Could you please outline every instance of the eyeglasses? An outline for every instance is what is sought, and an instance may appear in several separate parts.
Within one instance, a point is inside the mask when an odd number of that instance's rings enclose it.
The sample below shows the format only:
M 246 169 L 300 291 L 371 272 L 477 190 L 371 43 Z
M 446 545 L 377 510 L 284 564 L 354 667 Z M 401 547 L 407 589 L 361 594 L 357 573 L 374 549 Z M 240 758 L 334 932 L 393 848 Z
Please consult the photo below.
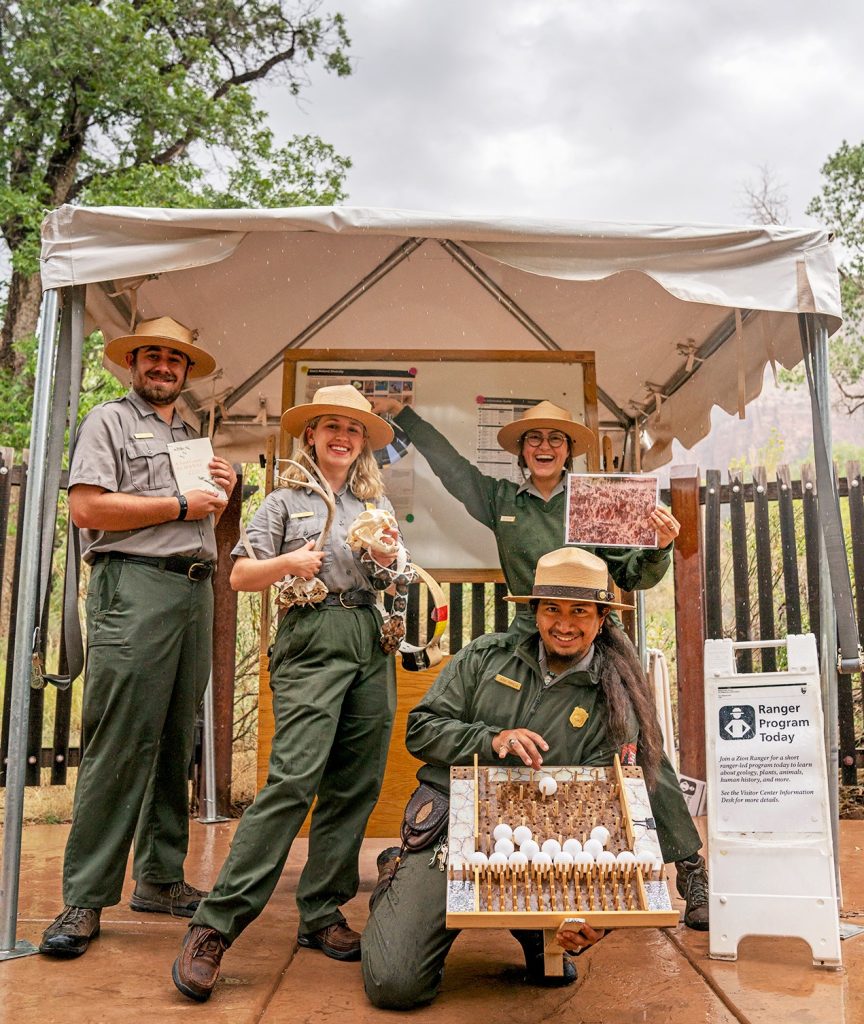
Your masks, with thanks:
M 568 436 L 561 432 L 554 431 L 544 434 L 539 431 L 528 431 L 523 436 L 523 440 L 529 447 L 538 448 L 546 441 L 551 448 L 555 449 L 559 448 L 569 440 Z

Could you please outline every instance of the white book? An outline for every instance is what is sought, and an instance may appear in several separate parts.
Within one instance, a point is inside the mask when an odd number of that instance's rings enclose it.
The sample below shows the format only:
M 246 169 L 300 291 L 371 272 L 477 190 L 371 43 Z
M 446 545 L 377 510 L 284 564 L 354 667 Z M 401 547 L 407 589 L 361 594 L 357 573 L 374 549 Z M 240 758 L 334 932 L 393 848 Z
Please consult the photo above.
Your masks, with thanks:
M 194 489 L 200 489 L 221 497 L 227 501 L 227 495 L 222 488 L 217 485 L 210 474 L 209 465 L 215 455 L 209 437 L 202 437 L 188 440 L 168 443 L 168 450 L 173 473 L 180 493 L 185 493 Z

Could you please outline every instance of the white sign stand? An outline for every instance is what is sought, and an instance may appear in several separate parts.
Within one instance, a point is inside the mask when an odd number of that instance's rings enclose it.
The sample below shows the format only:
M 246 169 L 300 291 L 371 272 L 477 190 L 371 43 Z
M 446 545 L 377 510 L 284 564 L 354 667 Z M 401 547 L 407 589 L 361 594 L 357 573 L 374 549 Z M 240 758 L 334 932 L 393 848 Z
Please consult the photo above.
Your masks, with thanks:
M 730 640 L 707 640 L 705 646 L 706 743 L 708 784 L 710 958 L 736 961 L 738 943 L 746 935 L 799 936 L 810 945 L 815 965 L 833 967 L 841 966 L 840 937 L 825 761 L 819 666 L 814 636 L 808 634 L 771 642 L 735 643 Z M 738 674 L 733 653 L 738 648 L 786 647 L 788 667 L 785 671 Z

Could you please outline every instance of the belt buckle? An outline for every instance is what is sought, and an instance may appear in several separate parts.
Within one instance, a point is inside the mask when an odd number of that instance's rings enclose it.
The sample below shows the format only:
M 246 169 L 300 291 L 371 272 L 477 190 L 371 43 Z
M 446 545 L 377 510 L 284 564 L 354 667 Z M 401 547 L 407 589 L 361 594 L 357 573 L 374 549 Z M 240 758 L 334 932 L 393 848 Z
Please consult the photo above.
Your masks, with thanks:
M 193 581 L 200 581 L 208 578 L 212 569 L 208 564 L 200 562 L 194 562 L 187 568 L 187 577 Z
M 345 602 L 344 597 L 346 592 L 340 592 L 338 596 L 340 605 L 346 609 L 353 609 L 359 607 L 359 605 Z

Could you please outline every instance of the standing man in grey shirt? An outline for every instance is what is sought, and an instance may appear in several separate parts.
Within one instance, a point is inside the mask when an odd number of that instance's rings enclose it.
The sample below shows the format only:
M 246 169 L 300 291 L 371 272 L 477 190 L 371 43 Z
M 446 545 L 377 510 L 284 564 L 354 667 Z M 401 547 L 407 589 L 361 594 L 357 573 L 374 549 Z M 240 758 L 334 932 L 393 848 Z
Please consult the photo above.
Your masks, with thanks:
M 227 500 L 201 488 L 178 493 L 167 445 L 199 436 L 180 417 L 175 405 L 187 379 L 210 375 L 217 365 L 190 330 L 168 316 L 140 323 L 134 333 L 106 344 L 106 359 L 132 373 L 129 394 L 94 408 L 81 424 L 69 474 L 70 513 L 81 531 L 83 558 L 92 567 L 86 605 L 87 661 L 82 720 L 86 748 L 79 768 L 71 829 L 64 858 L 64 910 L 45 931 L 39 951 L 59 957 L 79 957 L 99 933 L 101 908 L 119 903 L 128 856 L 134 838 L 132 909 L 191 917 L 205 893 L 184 882 L 183 867 L 188 845 L 188 767 L 193 750 L 195 715 L 210 673 L 212 638 L 212 578 L 216 549 L 214 529 Z M 229 462 L 215 456 L 208 466 L 213 481 L 230 497 L 237 478 Z

